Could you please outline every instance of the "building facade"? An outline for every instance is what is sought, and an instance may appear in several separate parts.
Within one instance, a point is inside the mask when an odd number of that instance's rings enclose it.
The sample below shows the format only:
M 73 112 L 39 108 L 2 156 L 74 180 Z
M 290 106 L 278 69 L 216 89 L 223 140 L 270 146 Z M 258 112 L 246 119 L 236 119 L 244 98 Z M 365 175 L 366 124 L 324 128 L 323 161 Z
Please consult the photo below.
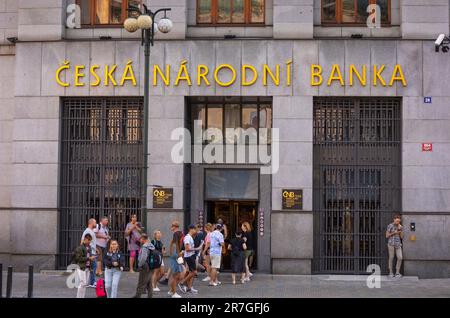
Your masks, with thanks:
M 174 30 L 167 34 L 158 33 L 151 54 L 148 176 L 146 189 L 142 189 L 144 58 L 139 33 L 128 33 L 122 26 L 128 4 L 139 5 L 141 1 L 0 0 L 0 262 L 22 268 L 31 263 L 42 269 L 64 268 L 88 218 L 109 215 L 113 234 L 123 241 L 123 231 L 131 214 L 137 213 L 149 233 L 161 228 L 166 246 L 170 240 L 169 224 L 174 219 L 184 224 L 213 222 L 222 217 L 232 235 L 245 220 L 253 226 L 255 239 L 255 266 L 258 271 L 277 274 L 365 273 L 368 265 L 379 264 L 383 273 L 387 270 L 385 229 L 395 213 L 402 213 L 405 228 L 403 273 L 423 277 L 450 277 L 450 54 L 435 51 L 434 41 L 440 33 L 449 34 L 449 0 L 322 1 L 318 0 L 161 0 L 147 1 L 150 8 L 169 7 Z M 222 160 L 207 148 L 230 137 L 220 132 L 227 128 L 255 128 L 256 145 L 271 155 L 271 162 Z M 200 161 L 174 161 L 174 151 L 181 144 L 176 133 L 180 129 L 193 133 L 199 119 L 206 133 L 183 144 L 193 155 L 200 149 Z M 367 7 L 378 3 L 380 27 L 367 27 Z M 80 7 L 80 28 L 69 27 L 73 12 L 67 6 L 76 2 Z M 157 198 L 161 191 L 170 196 L 161 202 Z M 253 147 L 246 143 L 243 150 L 249 152 Z M 232 145 L 240 138 L 232 135 Z M 205 152 L 216 158 L 206 159 Z

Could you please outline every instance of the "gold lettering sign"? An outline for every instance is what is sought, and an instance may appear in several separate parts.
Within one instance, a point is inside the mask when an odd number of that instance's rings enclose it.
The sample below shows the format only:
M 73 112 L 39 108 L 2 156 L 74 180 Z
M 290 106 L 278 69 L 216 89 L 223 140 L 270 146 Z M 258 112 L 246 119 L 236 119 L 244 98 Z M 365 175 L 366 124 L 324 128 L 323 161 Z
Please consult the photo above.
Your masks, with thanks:
M 153 208 L 173 208 L 173 188 L 158 188 L 153 190 Z
M 219 64 L 212 70 L 206 65 L 200 64 L 193 67 L 188 65 L 188 60 L 182 60 L 178 66 L 167 64 L 163 67 L 159 65 L 154 65 L 151 71 L 152 85 L 177 86 L 181 84 L 203 86 L 210 86 L 212 82 L 221 87 L 227 87 L 237 84 L 243 86 L 250 86 L 260 81 L 263 86 L 271 85 L 288 87 L 292 85 L 292 80 L 295 72 L 309 72 L 311 86 L 334 85 L 347 86 L 353 86 L 357 83 L 364 87 L 369 84 L 373 86 L 392 87 L 398 82 L 404 86 L 408 86 L 401 65 L 395 64 L 392 72 L 388 72 L 385 65 L 356 65 L 352 64 L 346 69 L 337 64 L 332 64 L 330 73 L 325 73 L 323 65 L 313 64 L 309 69 L 294 69 L 292 59 L 280 64 L 271 65 L 265 64 L 259 67 L 248 64 L 244 64 L 238 67 L 228 64 Z M 70 61 L 63 61 L 56 71 L 55 76 L 56 82 L 63 87 L 88 85 L 93 86 L 121 86 L 128 85 L 137 86 L 137 81 L 133 67 L 133 63 L 130 59 L 123 68 L 123 72 L 119 72 L 120 67 L 116 64 L 106 65 L 92 64 L 90 67 L 86 65 L 71 65 Z M 88 84 L 86 79 L 90 73 L 91 80 Z
M 301 210 L 303 207 L 303 191 L 300 189 L 283 189 L 282 192 L 282 209 L 285 210 Z

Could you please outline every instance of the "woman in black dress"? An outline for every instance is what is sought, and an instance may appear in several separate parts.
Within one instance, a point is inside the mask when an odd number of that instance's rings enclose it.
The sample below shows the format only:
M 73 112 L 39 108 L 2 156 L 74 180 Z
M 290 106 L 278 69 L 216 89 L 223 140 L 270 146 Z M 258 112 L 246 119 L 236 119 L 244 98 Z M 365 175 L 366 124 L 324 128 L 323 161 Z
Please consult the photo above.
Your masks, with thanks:
M 244 266 L 245 258 L 244 251 L 247 249 L 246 244 L 243 239 L 241 230 L 236 232 L 236 237 L 230 240 L 228 248 L 231 252 L 231 260 L 232 278 L 232 282 L 234 286 L 236 283 L 236 274 L 239 273 L 241 274 L 241 283 L 245 283 L 245 264 Z

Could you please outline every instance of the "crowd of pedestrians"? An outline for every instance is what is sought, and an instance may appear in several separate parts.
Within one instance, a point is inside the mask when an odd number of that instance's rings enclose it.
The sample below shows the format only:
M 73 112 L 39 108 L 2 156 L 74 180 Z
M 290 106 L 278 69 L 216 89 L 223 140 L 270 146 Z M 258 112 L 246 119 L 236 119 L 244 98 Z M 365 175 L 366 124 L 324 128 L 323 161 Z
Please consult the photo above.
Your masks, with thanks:
M 254 240 L 252 228 L 249 222 L 243 222 L 238 230 L 230 238 L 228 229 L 221 218 L 215 224 L 207 223 L 204 227 L 200 224 L 190 224 L 184 234 L 178 221 L 172 221 L 170 229 L 172 236 L 168 250 L 163 244 L 161 231 L 156 229 L 151 240 L 144 231 L 144 227 L 137 221 L 137 215 L 132 215 L 129 222 L 125 228 L 125 236 L 127 243 L 127 250 L 129 257 L 129 271 L 133 274 L 136 266 L 139 273 L 135 297 L 139 297 L 146 292 L 147 297 L 152 297 L 154 292 L 162 292 L 158 285 L 169 285 L 168 295 L 173 298 L 181 298 L 184 293 L 198 294 L 199 290 L 195 288 L 199 270 L 207 275 L 201 280 L 211 286 L 216 287 L 221 285 L 219 274 L 224 262 L 223 255 L 230 255 L 232 285 L 236 285 L 237 279 L 243 284 L 250 281 L 252 276 L 251 270 L 254 257 Z M 109 221 L 107 217 L 102 217 L 98 225 L 94 218 L 88 220 L 87 227 L 82 234 L 80 244 L 72 254 L 71 263 L 77 265 L 76 274 L 78 279 L 77 298 L 84 298 L 88 287 L 96 288 L 97 295 L 101 294 L 111 298 L 117 298 L 119 282 L 126 265 L 126 254 L 122 251 L 117 239 L 111 238 L 108 226 Z M 389 275 L 393 278 L 401 278 L 402 249 L 403 229 L 400 215 L 396 215 L 392 223 L 387 226 L 386 234 L 389 259 Z M 99 292 L 99 287 L 104 287 L 104 292 Z M 393 263 L 396 257 L 395 275 Z M 166 256 L 167 267 L 162 258 Z M 99 277 L 98 285 L 95 277 Z
M 180 228 L 179 222 L 173 221 L 170 228 L 172 236 L 168 249 L 164 246 L 161 231 L 155 230 L 151 239 L 144 231 L 144 227 L 138 222 L 137 215 L 133 214 L 125 228 L 124 234 L 127 243 L 126 252 L 122 250 L 118 240 L 111 237 L 108 225 L 109 221 L 108 217 L 102 217 L 99 222 L 92 218 L 88 220 L 87 227 L 82 234 L 80 244 L 73 253 L 71 263 L 78 265 L 76 273 L 79 279 L 77 298 L 85 298 L 86 288 L 96 288 L 97 296 L 99 288 L 104 288 L 104 293 L 109 298 L 116 298 L 122 273 L 126 267 L 126 255 L 129 255 L 129 273 L 135 273 L 135 268 L 139 272 L 136 290 L 134 297 L 138 298 L 145 294 L 151 298 L 155 292 L 161 292 L 160 285 L 169 285 L 168 295 L 173 298 L 180 298 L 184 293 L 198 294 L 199 290 L 195 288 L 199 270 L 207 275 L 201 280 L 215 287 L 221 285 L 219 278 L 219 272 L 223 265 L 223 255 L 229 253 L 231 259 L 232 283 L 236 285 L 236 275 L 238 275 L 242 284 L 249 280 L 252 275 L 250 271 L 253 252 L 253 242 L 251 225 L 247 222 L 243 223 L 241 229 L 236 232 L 234 237 L 228 238 L 228 230 L 222 219 L 218 219 L 216 224 L 207 223 L 204 227 L 200 224 L 189 225 L 185 234 Z M 167 267 L 163 261 L 166 256 Z

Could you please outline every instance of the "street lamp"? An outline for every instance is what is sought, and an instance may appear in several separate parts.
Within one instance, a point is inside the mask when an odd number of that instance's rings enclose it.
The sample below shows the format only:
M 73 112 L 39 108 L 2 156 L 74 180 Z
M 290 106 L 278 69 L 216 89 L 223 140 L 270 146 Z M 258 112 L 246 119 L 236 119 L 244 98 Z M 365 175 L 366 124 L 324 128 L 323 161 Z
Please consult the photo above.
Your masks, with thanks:
M 143 144 L 143 162 L 144 174 L 142 180 L 142 216 L 146 221 L 147 191 L 147 173 L 148 169 L 147 165 L 148 161 L 148 118 L 149 110 L 150 60 L 150 48 L 154 43 L 154 37 L 157 31 L 164 33 L 169 33 L 173 26 L 172 21 L 166 17 L 167 11 L 171 11 L 171 8 L 162 8 L 153 12 L 143 3 L 143 11 L 136 7 L 131 5 L 129 6 L 128 10 L 131 14 L 131 17 L 127 18 L 124 23 L 124 28 L 131 33 L 141 30 L 141 45 L 144 46 L 145 65 L 144 76 L 144 117 L 143 121 L 144 125 Z M 157 24 L 155 21 L 155 17 L 160 13 L 164 13 L 164 17 L 159 20 Z

